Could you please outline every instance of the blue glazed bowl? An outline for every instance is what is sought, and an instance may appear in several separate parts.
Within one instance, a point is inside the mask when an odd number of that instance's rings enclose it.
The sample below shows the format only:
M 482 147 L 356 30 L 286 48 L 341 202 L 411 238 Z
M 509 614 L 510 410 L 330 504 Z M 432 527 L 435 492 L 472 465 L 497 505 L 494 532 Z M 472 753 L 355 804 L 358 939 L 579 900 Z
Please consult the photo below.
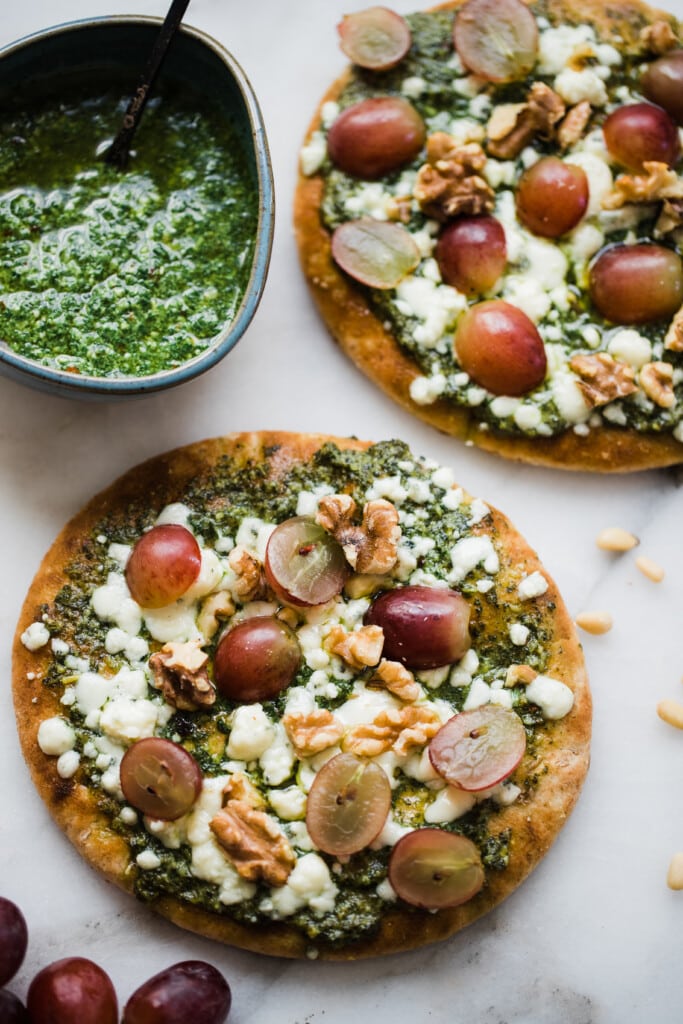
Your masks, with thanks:
M 274 224 L 274 188 L 267 140 L 259 106 L 249 81 L 235 59 L 209 35 L 184 25 L 172 44 L 160 75 L 210 95 L 241 134 L 258 198 L 258 214 L 253 262 L 245 293 L 234 315 L 202 353 L 176 368 L 146 376 L 114 378 L 82 375 L 49 368 L 13 352 L 0 338 L 0 374 L 43 391 L 62 396 L 89 399 L 114 399 L 140 396 L 175 386 L 199 376 L 224 357 L 237 343 L 254 316 L 265 285 L 271 250 Z M 128 75 L 132 91 L 161 24 L 161 19 L 142 16 L 111 16 L 62 24 L 19 40 L 0 51 L 0 94 L 12 94 L 19 82 L 37 83 L 58 93 L 60 81 L 73 74 L 92 74 L 95 81 L 99 69 Z

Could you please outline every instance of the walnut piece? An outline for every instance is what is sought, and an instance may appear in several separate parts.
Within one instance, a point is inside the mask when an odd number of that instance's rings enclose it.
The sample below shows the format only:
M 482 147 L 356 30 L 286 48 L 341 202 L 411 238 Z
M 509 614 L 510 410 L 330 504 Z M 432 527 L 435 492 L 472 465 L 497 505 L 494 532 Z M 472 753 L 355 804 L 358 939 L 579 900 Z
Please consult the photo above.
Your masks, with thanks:
M 582 138 L 591 116 L 591 106 L 587 100 L 582 100 L 570 109 L 557 127 L 557 139 L 561 150 L 565 150 L 576 144 Z
M 569 361 L 569 367 L 580 377 L 579 386 L 587 403 L 590 407 L 602 406 L 616 399 L 624 397 L 637 391 L 634 372 L 632 368 L 615 360 L 605 352 L 592 355 L 576 355 Z
M 480 174 L 486 164 L 486 154 L 478 143 L 458 145 L 451 135 L 438 131 L 427 140 L 427 162 L 419 170 L 413 193 L 424 213 L 442 222 L 461 215 L 474 216 L 492 212 L 495 200 L 494 191 Z
M 428 706 L 409 705 L 398 709 L 391 709 L 380 713 L 373 722 L 357 725 L 348 730 L 342 742 L 343 749 L 359 756 L 373 757 L 392 749 L 399 756 L 406 756 L 411 747 L 423 747 L 436 733 L 441 727 L 442 723 L 436 711 Z
M 674 316 L 665 336 L 664 344 L 666 350 L 678 352 L 683 351 L 683 307 L 681 307 Z
M 262 565 L 257 559 L 250 554 L 244 546 L 238 545 L 230 551 L 228 558 L 228 564 L 236 575 L 236 580 L 232 587 L 235 597 L 243 604 L 266 597 L 267 591 L 267 586 Z
M 674 405 L 676 400 L 673 385 L 673 366 L 665 362 L 657 361 L 648 363 L 641 368 L 639 375 L 640 386 L 645 393 L 654 403 L 662 408 L 670 408 Z
M 296 862 L 296 857 L 286 837 L 274 821 L 263 811 L 253 807 L 249 800 L 239 799 L 228 799 L 226 806 L 211 819 L 210 827 L 218 842 L 225 851 L 237 872 L 243 878 L 252 882 L 262 881 L 269 885 L 277 887 L 284 885 Z
M 374 625 L 363 626 L 349 634 L 340 625 L 334 625 L 326 637 L 324 643 L 325 648 L 332 653 L 338 655 L 351 668 L 358 671 L 371 666 L 377 665 L 381 657 L 384 641 L 384 635 L 381 627 Z
M 505 687 L 513 687 L 516 685 L 528 685 L 536 678 L 538 674 L 531 666 L 523 664 L 513 664 L 508 667 L 506 674 L 504 683 Z
M 233 615 L 236 609 L 230 595 L 227 591 L 220 591 L 208 596 L 203 602 L 197 618 L 197 626 L 207 639 L 211 639 L 217 632 L 220 622 L 229 618 Z
M 387 218 L 391 221 L 397 221 L 401 223 L 407 224 L 410 220 L 412 212 L 412 196 L 391 197 L 388 202 L 386 210 L 387 214 Z
M 231 800 L 237 800 L 245 802 L 255 809 L 264 809 L 266 805 L 264 799 L 256 788 L 245 774 L 241 772 L 235 772 L 228 780 L 223 790 L 223 807 Z
M 499 134 L 504 123 L 493 118 L 495 137 L 491 135 L 491 121 L 487 127 L 487 150 L 490 155 L 499 159 L 513 159 L 536 137 L 548 139 L 553 137 L 555 126 L 564 116 L 566 108 L 560 96 L 544 83 L 535 82 L 529 92 L 526 103 L 520 105 L 512 125 L 508 117 L 507 122 L 509 129 L 505 134 Z
M 649 203 L 667 199 L 683 199 L 683 183 L 675 172 L 665 163 L 657 161 L 644 161 L 643 166 L 646 173 L 637 175 L 619 175 L 614 184 L 614 189 L 603 198 L 602 207 L 607 210 L 618 209 L 628 203 Z
M 283 724 L 289 738 L 296 752 L 299 757 L 307 757 L 333 746 L 343 737 L 344 727 L 329 710 L 316 709 L 307 713 L 288 713 L 283 716 Z
M 349 563 L 357 573 L 382 574 L 389 572 L 396 563 L 400 532 L 398 512 L 392 503 L 384 499 L 371 500 L 364 506 L 361 526 L 353 525 L 353 518 L 356 511 L 356 502 L 348 495 L 338 494 L 323 497 L 320 501 L 316 521 L 339 542 Z
M 640 42 L 644 51 L 650 53 L 657 55 L 661 55 L 678 46 L 678 40 L 670 23 L 663 20 L 658 20 L 643 28 L 640 33 Z
M 408 703 L 418 700 L 422 693 L 420 685 L 416 682 L 413 674 L 399 662 L 382 659 L 371 679 L 369 685 L 381 683 L 384 688 L 402 700 Z
M 208 655 L 200 649 L 200 641 L 190 641 L 183 643 L 173 641 L 164 645 L 161 650 L 150 657 L 149 662 L 153 675 L 152 682 L 155 688 L 159 689 L 167 702 L 180 710 L 190 711 L 213 705 L 216 698 L 215 688 L 209 679 L 206 667 Z

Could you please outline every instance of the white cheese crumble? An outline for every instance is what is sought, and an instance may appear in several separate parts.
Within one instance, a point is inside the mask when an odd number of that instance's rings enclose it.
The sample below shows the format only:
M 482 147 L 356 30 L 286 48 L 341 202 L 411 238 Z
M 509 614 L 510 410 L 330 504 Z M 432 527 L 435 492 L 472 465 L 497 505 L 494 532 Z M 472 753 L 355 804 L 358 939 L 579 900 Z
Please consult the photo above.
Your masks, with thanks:
M 273 742 L 275 735 L 274 727 L 265 713 L 260 703 L 239 706 L 233 713 L 229 741 L 226 749 L 229 757 L 247 761 L 259 758 Z
M 554 81 L 554 89 L 567 104 L 574 105 L 586 99 L 593 107 L 604 107 L 608 101 L 608 94 L 603 80 L 595 71 L 589 68 L 585 68 L 579 71 L 568 68 L 564 68 L 557 76 Z
M 538 675 L 526 688 L 526 696 L 529 701 L 538 705 L 545 719 L 556 720 L 565 717 L 573 707 L 574 701 L 574 695 L 571 689 L 561 681 L 548 676 Z
M 530 631 L 523 623 L 516 622 L 509 625 L 509 635 L 512 643 L 517 646 L 524 646 L 528 639 Z
M 76 739 L 75 731 L 65 719 L 56 716 L 42 721 L 39 726 L 37 736 L 38 744 L 42 752 L 50 756 L 58 756 L 73 749 Z
M 157 868 L 161 865 L 161 860 L 157 854 L 151 849 L 147 848 L 139 853 L 136 857 L 136 862 L 139 867 L 144 870 L 153 870 Z
M 324 163 L 327 153 L 326 140 L 323 131 L 314 131 L 311 135 L 307 143 L 302 147 L 300 155 L 300 164 L 302 173 L 306 176 L 311 176 L 317 172 Z
M 338 889 L 333 881 L 326 862 L 317 853 L 308 853 L 298 859 L 284 886 L 272 890 L 269 902 L 275 917 L 288 917 L 307 905 L 318 917 L 333 910 Z
M 50 639 L 50 633 L 44 623 L 36 621 L 30 624 L 20 637 L 22 644 L 30 651 L 35 651 L 47 645 Z
M 652 346 L 650 340 L 633 328 L 625 328 L 617 331 L 612 337 L 608 345 L 608 351 L 617 361 L 625 363 L 637 370 L 652 360 Z
M 527 600 L 535 598 L 545 593 L 548 589 L 548 582 L 539 570 L 534 572 L 524 577 L 520 582 L 518 586 L 518 595 L 521 600 Z
M 500 568 L 498 556 L 489 536 L 475 536 L 464 538 L 458 541 L 453 547 L 450 554 L 453 570 L 448 576 L 449 582 L 460 582 L 474 569 L 481 564 L 487 573 L 496 573 Z

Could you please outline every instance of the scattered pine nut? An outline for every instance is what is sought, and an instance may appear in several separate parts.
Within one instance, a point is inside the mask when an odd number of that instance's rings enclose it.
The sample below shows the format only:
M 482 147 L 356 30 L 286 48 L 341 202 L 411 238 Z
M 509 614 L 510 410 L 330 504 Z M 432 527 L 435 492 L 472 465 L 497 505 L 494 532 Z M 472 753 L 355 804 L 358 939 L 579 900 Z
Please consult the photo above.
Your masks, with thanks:
M 577 615 L 575 620 L 577 625 L 582 629 L 587 632 L 594 635 L 600 635 L 606 633 L 612 628 L 613 622 L 612 616 L 607 611 L 598 611 L 594 612 L 584 612 Z
M 634 547 L 639 544 L 639 540 L 632 534 L 626 530 L 620 527 L 608 527 L 599 532 L 596 542 L 599 549 L 616 552 L 624 552 L 630 550 Z
M 667 885 L 673 890 L 683 890 L 683 852 L 678 852 L 672 857 L 669 867 L 667 877 Z
M 683 704 L 671 699 L 666 699 L 659 702 L 657 706 L 657 715 L 664 721 L 678 729 L 683 729 Z
M 665 575 L 664 569 L 657 563 L 645 556 L 639 556 L 635 561 L 637 568 L 648 578 L 652 581 L 657 583 L 662 581 Z

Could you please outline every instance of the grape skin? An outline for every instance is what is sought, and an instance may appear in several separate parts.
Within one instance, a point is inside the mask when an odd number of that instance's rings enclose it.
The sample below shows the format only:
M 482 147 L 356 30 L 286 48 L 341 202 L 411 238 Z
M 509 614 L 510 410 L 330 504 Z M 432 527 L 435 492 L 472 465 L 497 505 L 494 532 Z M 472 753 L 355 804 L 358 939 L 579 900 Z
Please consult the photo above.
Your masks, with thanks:
M 337 27 L 342 51 L 358 66 L 374 70 L 387 70 L 397 65 L 407 53 L 411 45 L 411 35 L 409 27 L 404 18 L 389 9 L 382 7 L 374 7 L 345 16 Z
M 641 85 L 644 95 L 652 102 L 662 107 L 675 120 L 678 125 L 683 125 L 683 50 L 678 49 L 670 51 L 651 63 L 644 73 L 641 79 Z
M 589 271 L 589 290 L 592 301 L 601 314 L 609 320 L 619 324 L 643 324 L 673 316 L 683 301 L 683 265 L 680 258 L 673 250 L 651 243 L 614 245 L 599 253 Z
M 227 1019 L 231 1005 L 231 991 L 223 975 L 213 966 L 202 961 L 182 961 L 160 972 L 141 985 L 131 996 L 124 1009 L 122 1024 L 223 1024 Z
M 330 158 L 335 165 L 352 176 L 366 180 L 378 179 L 412 160 L 422 148 L 426 133 L 424 122 L 413 106 L 402 97 L 387 96 L 367 99 L 345 109 L 335 121 L 329 132 L 327 141 Z
M 0 987 L 6 985 L 15 975 L 24 959 L 28 942 L 28 934 L 26 922 L 19 908 L 13 902 L 6 898 L 0 896 Z
M 542 383 L 546 375 L 547 362 L 544 344 L 536 327 L 523 311 L 502 300 L 489 300 L 470 307 L 459 319 L 454 341 L 456 355 L 460 364 L 476 383 L 497 395 L 522 396 Z
M 118 1003 L 111 980 L 104 970 L 88 959 L 77 957 L 60 959 L 42 969 L 34 978 L 28 990 L 27 1007 L 32 1024 L 118 1024 Z
M 178 744 L 159 737 L 150 737 L 139 740 L 128 748 L 122 759 L 120 767 L 121 787 L 128 803 L 145 814 L 163 820 L 175 820 L 190 810 L 199 795 L 202 785 L 202 775 L 199 766 L 190 753 Z
M 181 597 L 197 579 L 201 568 L 201 554 L 199 546 L 193 534 L 184 527 L 176 524 L 166 524 L 153 527 L 137 541 L 128 560 L 125 571 L 126 582 L 133 598 L 141 607 L 150 609 L 164 607 Z
M 410 669 L 433 669 L 459 660 L 471 644 L 469 630 L 470 608 L 464 597 L 457 591 L 419 586 L 408 586 L 379 594 L 364 616 L 364 624 L 380 626 L 384 632 L 383 657 L 401 662 Z
M 274 697 L 289 685 L 295 676 L 301 663 L 301 651 L 296 635 L 287 624 L 272 616 L 256 616 L 240 623 L 231 629 L 222 637 L 215 654 L 214 665 L 214 677 L 216 686 L 222 695 L 232 700 L 249 703 Z

